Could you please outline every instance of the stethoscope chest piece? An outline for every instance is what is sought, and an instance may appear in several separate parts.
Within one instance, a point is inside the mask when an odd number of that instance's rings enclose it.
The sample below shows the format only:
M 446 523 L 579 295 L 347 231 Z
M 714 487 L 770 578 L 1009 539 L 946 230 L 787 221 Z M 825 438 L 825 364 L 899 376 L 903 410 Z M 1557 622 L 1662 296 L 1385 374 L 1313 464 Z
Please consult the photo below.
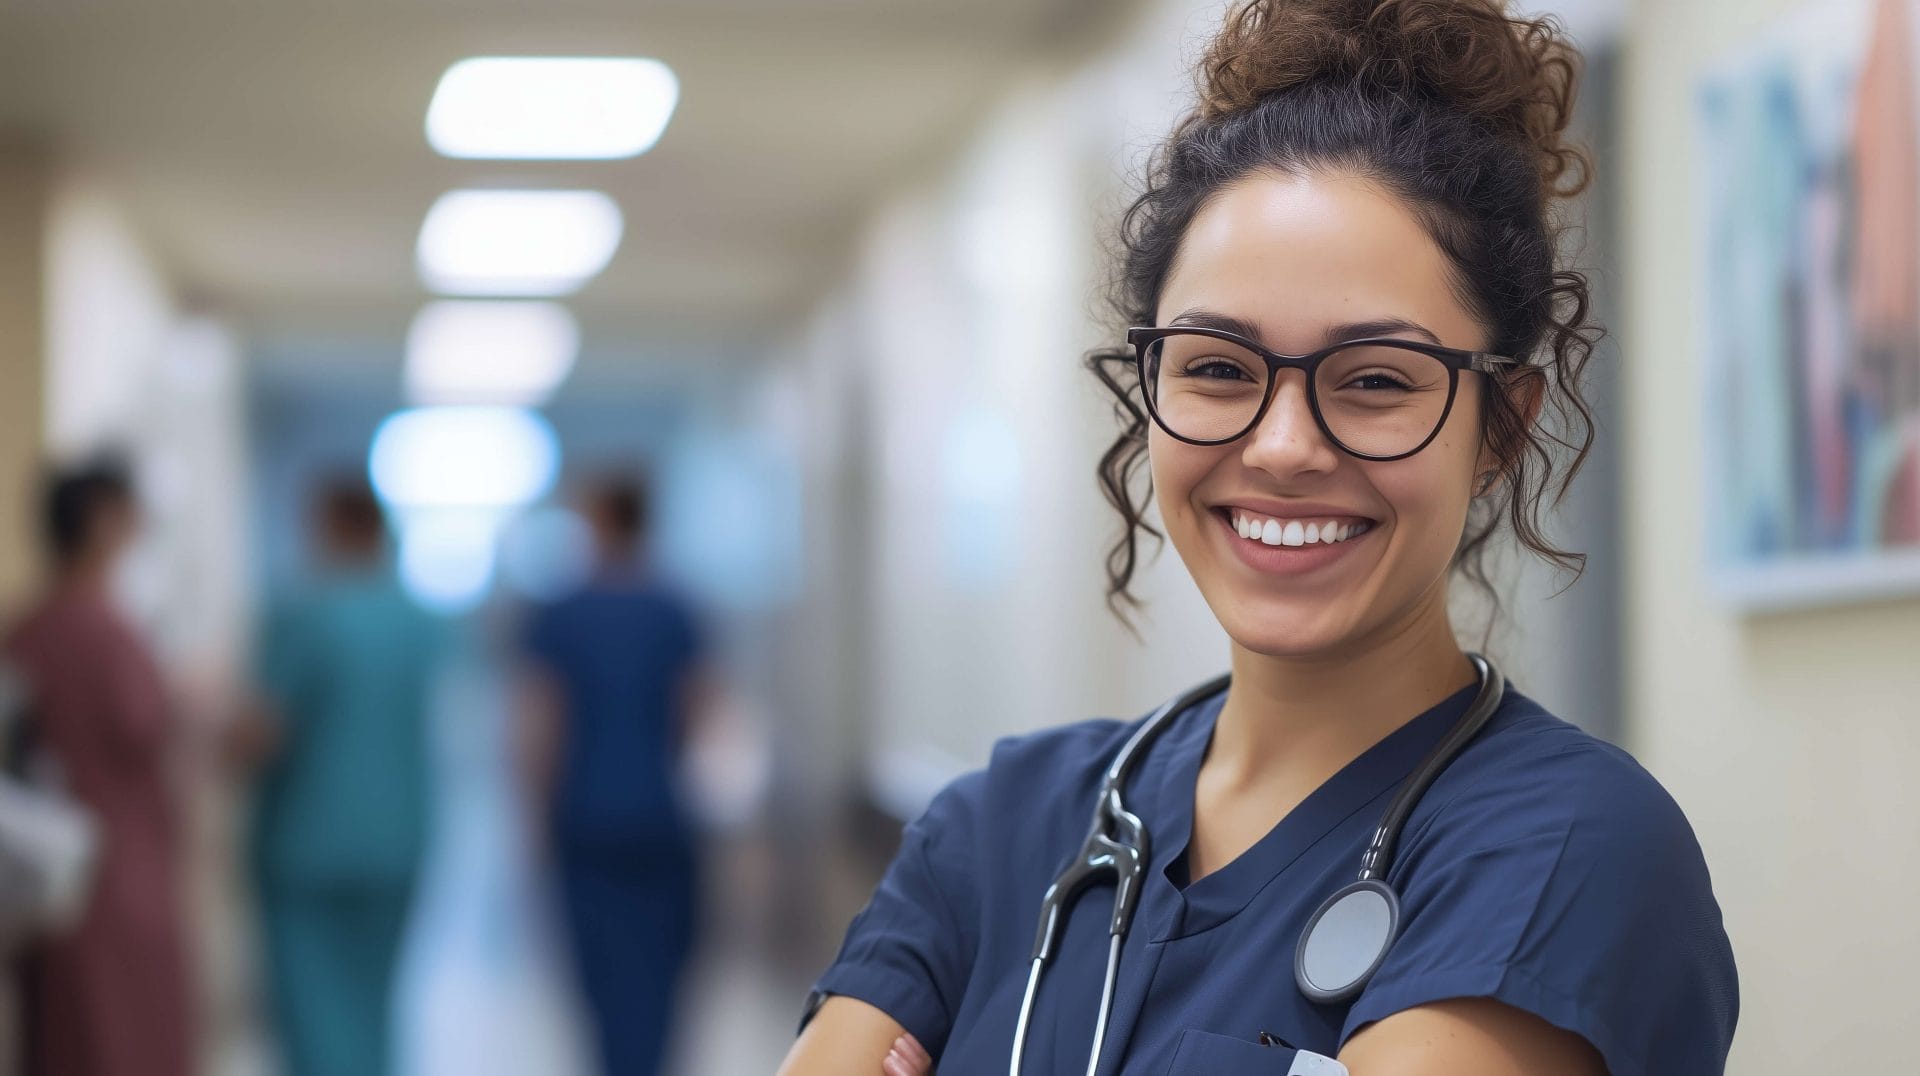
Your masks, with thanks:
M 1296 949 L 1294 967 L 1298 989 L 1312 1001 L 1325 1004 L 1345 1003 L 1357 996 L 1385 958 L 1398 931 L 1400 908 L 1395 891 L 1381 880 L 1369 878 L 1351 883 L 1328 898 L 1316 911 L 1305 928 Z

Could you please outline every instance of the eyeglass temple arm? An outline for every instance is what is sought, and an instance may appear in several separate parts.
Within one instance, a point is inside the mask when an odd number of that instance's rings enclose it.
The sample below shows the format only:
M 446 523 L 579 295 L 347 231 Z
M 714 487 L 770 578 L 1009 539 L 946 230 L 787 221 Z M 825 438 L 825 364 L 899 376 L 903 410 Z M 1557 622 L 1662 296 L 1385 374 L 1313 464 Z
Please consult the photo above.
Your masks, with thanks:
M 1523 365 L 1522 360 L 1487 352 L 1472 352 L 1469 357 L 1469 369 L 1484 373 L 1491 373 L 1503 366 L 1512 366 Z

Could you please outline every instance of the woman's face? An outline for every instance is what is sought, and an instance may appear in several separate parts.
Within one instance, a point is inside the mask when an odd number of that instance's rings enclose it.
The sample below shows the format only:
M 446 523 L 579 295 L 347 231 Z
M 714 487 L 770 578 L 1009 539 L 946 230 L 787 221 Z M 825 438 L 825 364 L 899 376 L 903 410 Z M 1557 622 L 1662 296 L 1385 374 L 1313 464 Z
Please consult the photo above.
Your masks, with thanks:
M 1275 657 L 1323 654 L 1406 628 L 1424 613 L 1444 617 L 1446 575 L 1463 530 L 1475 475 L 1495 462 L 1480 446 L 1482 375 L 1462 372 L 1453 408 L 1438 434 L 1420 453 L 1387 463 L 1350 457 L 1327 439 L 1310 412 L 1302 371 L 1282 370 L 1269 408 L 1256 427 L 1237 441 L 1209 448 L 1183 443 L 1152 425 L 1148 441 L 1157 501 L 1170 539 L 1226 632 L 1242 647 Z M 1337 175 L 1290 176 L 1262 172 L 1224 189 L 1194 217 L 1160 298 L 1157 325 L 1230 317 L 1248 325 L 1258 343 L 1284 354 L 1304 354 L 1357 335 L 1394 336 L 1476 351 L 1487 347 L 1486 332 L 1454 294 L 1445 255 L 1401 203 L 1368 181 Z M 1356 534 L 1331 544 L 1284 545 L 1291 521 L 1308 531 Z M 1283 540 L 1279 546 L 1239 533 L 1245 523 Z

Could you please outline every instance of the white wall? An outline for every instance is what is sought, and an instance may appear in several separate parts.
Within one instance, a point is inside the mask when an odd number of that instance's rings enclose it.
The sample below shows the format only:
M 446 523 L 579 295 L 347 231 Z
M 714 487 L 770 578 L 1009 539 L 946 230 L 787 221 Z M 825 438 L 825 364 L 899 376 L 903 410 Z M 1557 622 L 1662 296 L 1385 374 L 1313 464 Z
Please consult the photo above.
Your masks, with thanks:
M 1691 128 L 1694 81 L 1703 68 L 1791 4 L 1779 0 L 1641 0 L 1634 14 L 1623 86 L 1624 157 L 1600 163 L 1627 170 L 1624 351 L 1627 524 L 1630 745 L 1684 807 L 1703 843 L 1740 966 L 1743 1006 L 1730 1071 L 1742 1075 L 1911 1071 L 1916 1063 L 1911 1031 L 1920 1006 L 1920 922 L 1912 910 L 1920 873 L 1920 603 L 1913 600 L 1744 617 L 1720 605 L 1703 578 L 1702 400 L 1693 345 L 1699 296 L 1692 196 L 1698 168 Z
M 73 457 L 109 444 L 125 445 L 129 432 L 140 423 L 150 375 L 173 317 L 174 300 L 160 272 L 141 245 L 108 190 L 90 177 L 68 173 L 61 176 L 46 218 L 47 444 L 54 456 Z
M 136 468 L 147 513 L 146 533 L 133 558 L 130 596 L 176 673 L 208 684 L 234 673 L 245 629 L 244 424 L 239 345 L 221 321 L 184 309 L 108 187 L 83 171 L 62 170 L 45 216 L 45 456 L 69 461 L 105 450 L 124 454 Z

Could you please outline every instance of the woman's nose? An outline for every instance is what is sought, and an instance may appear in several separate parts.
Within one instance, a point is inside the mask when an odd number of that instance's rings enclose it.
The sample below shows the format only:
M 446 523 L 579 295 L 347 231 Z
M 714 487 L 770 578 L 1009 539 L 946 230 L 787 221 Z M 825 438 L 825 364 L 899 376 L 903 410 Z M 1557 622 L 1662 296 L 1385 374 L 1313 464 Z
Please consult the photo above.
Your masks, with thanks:
M 1245 436 L 1242 458 L 1248 466 L 1267 471 L 1283 479 L 1299 473 L 1322 473 L 1332 470 L 1339 462 L 1339 449 L 1331 443 L 1313 416 L 1304 373 L 1286 369 L 1281 372 L 1270 403 L 1257 424 Z

